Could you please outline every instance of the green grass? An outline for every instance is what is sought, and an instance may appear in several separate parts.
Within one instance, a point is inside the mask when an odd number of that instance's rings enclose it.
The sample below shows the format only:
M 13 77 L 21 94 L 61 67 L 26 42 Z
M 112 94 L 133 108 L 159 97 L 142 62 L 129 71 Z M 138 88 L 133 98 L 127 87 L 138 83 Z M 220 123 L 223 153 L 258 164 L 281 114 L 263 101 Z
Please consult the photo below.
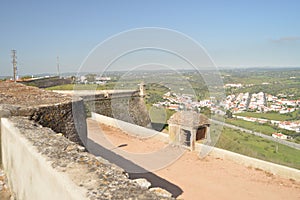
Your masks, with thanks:
M 280 114 L 277 112 L 258 113 L 252 112 L 245 112 L 236 114 L 234 115 L 250 117 L 261 118 L 272 120 L 283 121 L 296 120 L 300 120 L 300 110 L 297 110 L 293 112 L 288 114 Z
M 257 136 L 245 133 L 241 131 L 228 128 L 224 127 L 219 139 L 216 145 L 216 147 L 220 148 L 241 154 L 252 157 L 271 162 L 295 168 L 300 170 L 300 151 L 284 145 L 271 141 L 262 138 Z
M 260 132 L 267 135 L 273 135 L 271 134 L 278 131 L 274 128 L 270 126 L 262 124 L 259 124 L 254 122 L 250 122 L 238 119 L 226 119 L 225 122 L 230 124 L 234 125 L 247 129 L 252 130 L 256 132 Z
M 48 90 L 99 90 L 114 89 L 115 83 L 111 82 L 113 83 L 108 83 L 104 85 L 90 84 L 68 84 L 56 86 L 50 87 L 45 89 Z
M 272 125 L 268 123 L 264 124 L 260 124 L 256 122 L 250 122 L 234 118 L 230 119 L 229 118 L 224 121 L 227 123 L 253 131 L 262 133 L 266 135 L 270 135 L 270 136 L 275 132 L 279 132 L 288 135 L 292 136 L 295 139 L 290 140 L 291 142 L 300 143 L 300 136 L 296 132 L 287 130 L 272 126 Z

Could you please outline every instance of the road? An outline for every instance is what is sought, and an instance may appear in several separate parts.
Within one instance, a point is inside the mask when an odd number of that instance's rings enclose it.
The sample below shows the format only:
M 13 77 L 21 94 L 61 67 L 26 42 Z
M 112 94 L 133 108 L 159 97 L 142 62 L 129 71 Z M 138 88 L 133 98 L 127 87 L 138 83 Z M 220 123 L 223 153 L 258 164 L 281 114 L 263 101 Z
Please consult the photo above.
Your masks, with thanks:
M 222 122 L 215 120 L 210 120 L 212 121 L 217 124 L 218 124 L 234 129 L 242 131 L 246 133 L 252 134 L 263 138 L 266 139 L 288 146 L 295 149 L 300 150 L 300 144 L 295 143 L 280 139 L 277 139 L 271 136 L 266 135 L 259 132 L 255 132 L 255 131 L 243 128 L 233 125 L 223 122 Z

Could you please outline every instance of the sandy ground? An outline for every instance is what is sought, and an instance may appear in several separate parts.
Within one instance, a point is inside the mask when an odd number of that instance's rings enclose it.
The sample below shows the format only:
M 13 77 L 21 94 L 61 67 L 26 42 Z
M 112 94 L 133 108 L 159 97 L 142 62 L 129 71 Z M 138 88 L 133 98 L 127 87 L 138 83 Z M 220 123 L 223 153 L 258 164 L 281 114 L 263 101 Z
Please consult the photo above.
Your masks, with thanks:
M 171 165 L 153 173 L 162 178 L 165 179 L 181 188 L 184 192 L 177 198 L 184 199 L 211 199 L 228 199 L 232 200 L 237 199 L 265 199 L 279 200 L 286 199 L 291 200 L 296 199 L 300 200 L 300 183 L 293 180 L 285 179 L 271 174 L 262 170 L 250 168 L 245 166 L 234 163 L 233 161 L 216 158 L 209 156 L 203 159 L 199 158 L 196 153 L 187 151 L 183 156 Z M 139 153 L 156 151 L 166 145 L 166 144 L 153 138 L 149 139 L 139 139 L 131 136 L 118 129 L 101 124 L 89 119 L 88 121 L 89 131 L 89 139 L 97 138 L 97 131 L 96 127 L 100 127 L 110 141 L 116 146 L 124 144 L 121 148 L 129 152 Z

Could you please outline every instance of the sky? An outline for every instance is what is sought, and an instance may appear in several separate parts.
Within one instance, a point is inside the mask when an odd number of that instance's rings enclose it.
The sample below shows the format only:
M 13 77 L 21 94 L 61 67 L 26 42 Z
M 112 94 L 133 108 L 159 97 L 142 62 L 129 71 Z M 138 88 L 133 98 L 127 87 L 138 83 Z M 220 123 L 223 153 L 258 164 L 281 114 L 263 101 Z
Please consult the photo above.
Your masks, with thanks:
M 59 0 L 30 0 L 26 1 L 16 0 L 0 0 L 0 76 L 12 75 L 11 49 L 17 50 L 18 71 L 19 75 L 28 75 L 40 73 L 56 73 L 57 56 L 59 56 L 60 72 L 76 72 L 94 47 L 108 38 L 121 32 L 132 29 L 147 27 L 158 27 L 170 29 L 183 33 L 199 43 L 206 51 L 217 66 L 221 68 L 232 67 L 236 68 L 253 67 L 300 67 L 300 1 L 284 0 L 279 1 L 275 0 L 229 0 L 193 1 L 159 0 L 146 1 L 136 0 Z

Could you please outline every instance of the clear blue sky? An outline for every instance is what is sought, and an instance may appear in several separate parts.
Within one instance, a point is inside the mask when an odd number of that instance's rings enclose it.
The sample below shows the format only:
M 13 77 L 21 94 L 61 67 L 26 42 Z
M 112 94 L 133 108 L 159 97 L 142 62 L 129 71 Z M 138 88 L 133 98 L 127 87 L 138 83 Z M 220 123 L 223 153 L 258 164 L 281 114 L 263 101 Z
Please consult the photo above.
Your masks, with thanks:
M 56 56 L 60 56 L 61 71 L 65 72 L 72 71 L 77 71 L 81 63 L 91 50 L 99 43 L 109 37 L 122 31 L 134 28 L 147 27 L 160 27 L 174 29 L 190 36 L 203 45 L 218 66 L 223 67 L 300 66 L 300 1 L 283 0 L 279 1 L 273 0 L 246 1 L 241 0 L 181 1 L 168 0 L 152 1 L 109 0 L 105 1 L 99 0 L 49 0 L 23 1 L 1 0 L 0 5 L 0 75 L 10 75 L 12 71 L 10 53 L 11 49 L 17 49 L 19 75 L 47 72 L 56 72 Z

